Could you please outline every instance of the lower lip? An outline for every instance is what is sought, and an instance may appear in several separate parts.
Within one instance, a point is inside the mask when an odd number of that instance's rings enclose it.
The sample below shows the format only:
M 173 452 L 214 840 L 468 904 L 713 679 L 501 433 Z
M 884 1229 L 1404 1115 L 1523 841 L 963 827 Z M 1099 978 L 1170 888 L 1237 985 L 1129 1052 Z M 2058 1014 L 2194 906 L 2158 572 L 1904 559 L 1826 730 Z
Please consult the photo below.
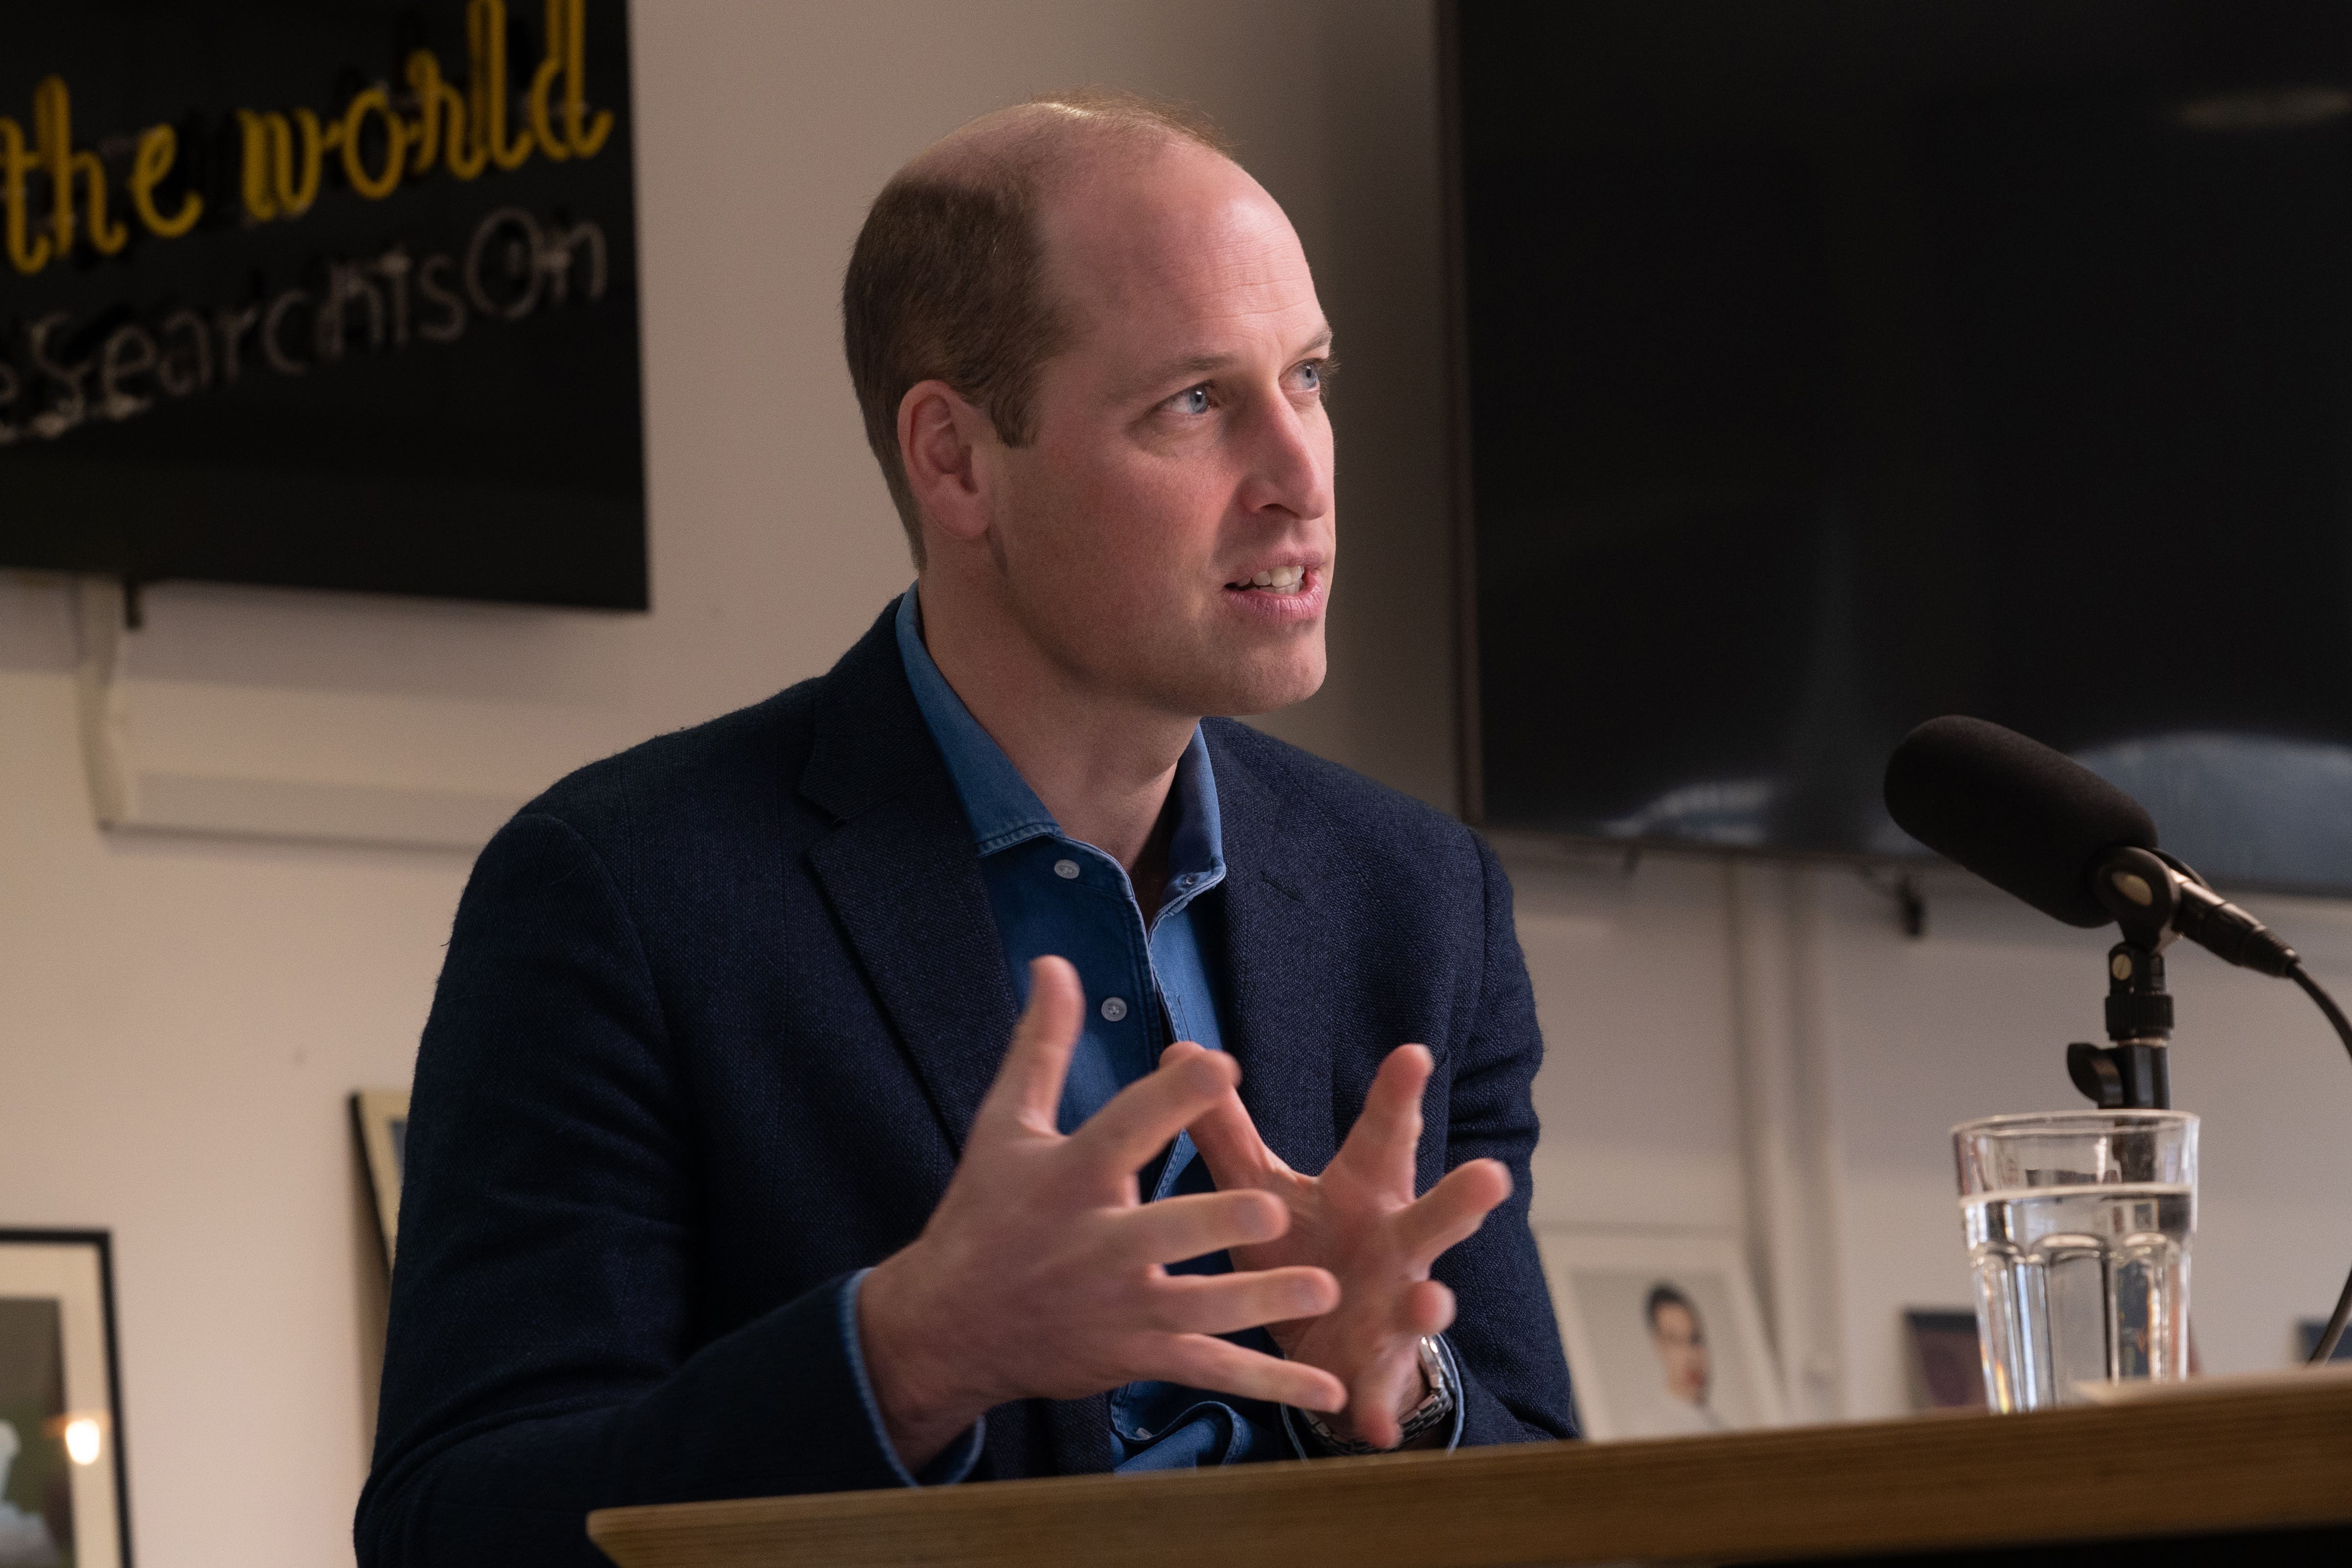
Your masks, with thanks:
M 1296 625 L 1314 622 L 1323 615 L 1328 591 L 1326 574 L 1319 569 L 1307 569 L 1298 590 L 1281 594 L 1253 589 L 1223 589 L 1224 599 L 1263 623 L 1277 626 Z

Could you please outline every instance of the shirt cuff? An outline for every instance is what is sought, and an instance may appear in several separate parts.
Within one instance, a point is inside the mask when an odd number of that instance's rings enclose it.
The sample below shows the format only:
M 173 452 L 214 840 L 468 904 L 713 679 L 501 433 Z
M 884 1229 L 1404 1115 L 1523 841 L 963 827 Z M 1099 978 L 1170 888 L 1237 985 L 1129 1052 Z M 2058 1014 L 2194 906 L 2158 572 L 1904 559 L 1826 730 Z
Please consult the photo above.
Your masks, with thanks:
M 845 1350 L 873 1437 L 900 1484 L 911 1488 L 956 1484 L 966 1479 L 976 1464 L 984 1441 L 985 1416 L 981 1416 L 964 1434 L 918 1472 L 909 1471 L 888 1436 L 868 1375 L 858 1328 L 857 1305 L 863 1283 L 870 1269 L 853 1273 L 839 1295 L 839 1324 Z
M 1455 1353 L 1445 1336 L 1440 1335 L 1435 1338 L 1443 1373 L 1453 1394 L 1453 1410 L 1447 1438 L 1442 1451 L 1451 1453 L 1458 1448 L 1465 1427 L 1466 1406 L 1463 1377 Z M 1297 1456 L 1301 1458 L 1330 1458 L 1334 1452 L 1313 1435 L 1298 1411 L 1287 1406 L 1280 1407 L 1282 1425 Z

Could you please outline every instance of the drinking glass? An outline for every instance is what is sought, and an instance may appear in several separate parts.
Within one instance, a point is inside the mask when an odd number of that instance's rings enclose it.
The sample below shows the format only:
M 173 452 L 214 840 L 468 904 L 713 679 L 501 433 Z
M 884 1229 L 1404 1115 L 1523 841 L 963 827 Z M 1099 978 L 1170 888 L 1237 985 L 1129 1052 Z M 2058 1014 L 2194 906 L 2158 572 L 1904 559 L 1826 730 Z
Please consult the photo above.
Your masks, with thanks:
M 2004 1115 L 1964 1124 L 1952 1130 L 1964 1228 L 1973 1273 L 1982 1364 L 1990 1407 L 1996 1411 L 2029 1410 L 2086 1402 L 2082 1385 L 2133 1379 L 2177 1380 L 2187 1376 L 2190 1242 L 2194 1232 L 2198 1118 L 2179 1112 L 2116 1110 Z

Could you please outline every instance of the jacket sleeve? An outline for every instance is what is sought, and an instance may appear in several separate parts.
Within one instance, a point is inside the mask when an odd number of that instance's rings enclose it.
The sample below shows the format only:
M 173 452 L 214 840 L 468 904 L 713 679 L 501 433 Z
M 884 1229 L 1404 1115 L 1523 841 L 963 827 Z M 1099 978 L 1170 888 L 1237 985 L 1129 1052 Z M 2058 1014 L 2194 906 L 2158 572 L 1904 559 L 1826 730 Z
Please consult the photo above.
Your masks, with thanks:
M 602 1563 L 584 1533 L 584 1513 L 599 1506 L 903 1485 L 908 1479 L 872 1416 L 854 1336 L 855 1275 L 839 1278 L 699 1348 L 692 1305 L 700 1207 L 686 1088 L 669 1051 L 655 983 L 617 883 L 588 841 L 558 816 L 526 811 L 485 849 L 464 895 L 416 1063 L 374 1461 L 354 1524 L 362 1568 Z
M 1483 963 L 1471 1030 L 1458 1046 L 1450 1092 L 1447 1168 L 1481 1157 L 1500 1159 L 1510 1170 L 1513 1190 L 1475 1235 L 1440 1257 L 1432 1273 L 1457 1292 L 1458 1316 L 1446 1335 L 1463 1375 L 1463 1445 L 1495 1445 L 1577 1437 L 1569 1375 L 1547 1285 L 1528 1219 L 1531 1197 L 1530 1158 L 1539 1132 L 1530 1090 L 1543 1051 L 1529 979 L 1516 934 L 1509 883 L 1490 846 L 1475 839 L 1484 888 Z

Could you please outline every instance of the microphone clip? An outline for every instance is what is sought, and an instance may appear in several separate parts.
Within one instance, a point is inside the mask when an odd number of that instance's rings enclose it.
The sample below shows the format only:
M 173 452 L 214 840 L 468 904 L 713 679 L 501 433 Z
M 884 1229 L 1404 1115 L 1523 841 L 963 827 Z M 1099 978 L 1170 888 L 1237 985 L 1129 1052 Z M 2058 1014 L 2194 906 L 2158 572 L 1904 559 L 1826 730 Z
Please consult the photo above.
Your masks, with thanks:
M 2179 936 L 2184 888 L 2195 873 L 2156 852 L 2124 846 L 2104 855 L 2092 873 L 2092 888 L 2100 904 L 2117 919 L 2124 938 L 2106 954 L 2110 986 L 2105 1007 L 2108 1047 L 2076 1041 L 2066 1049 L 2067 1071 L 2075 1087 L 2101 1109 L 2169 1109 L 2168 1051 L 2174 1022 L 2173 1000 L 2167 990 L 2163 950 Z
M 2174 1018 L 2172 998 L 2166 990 L 2164 959 L 2159 950 L 2126 940 L 2108 950 L 2110 988 L 2105 1009 L 2110 1045 L 2103 1049 L 2085 1041 L 2069 1044 L 2066 1054 L 2067 1071 L 2075 1087 L 2101 1109 L 2169 1109 L 2168 1054 Z

